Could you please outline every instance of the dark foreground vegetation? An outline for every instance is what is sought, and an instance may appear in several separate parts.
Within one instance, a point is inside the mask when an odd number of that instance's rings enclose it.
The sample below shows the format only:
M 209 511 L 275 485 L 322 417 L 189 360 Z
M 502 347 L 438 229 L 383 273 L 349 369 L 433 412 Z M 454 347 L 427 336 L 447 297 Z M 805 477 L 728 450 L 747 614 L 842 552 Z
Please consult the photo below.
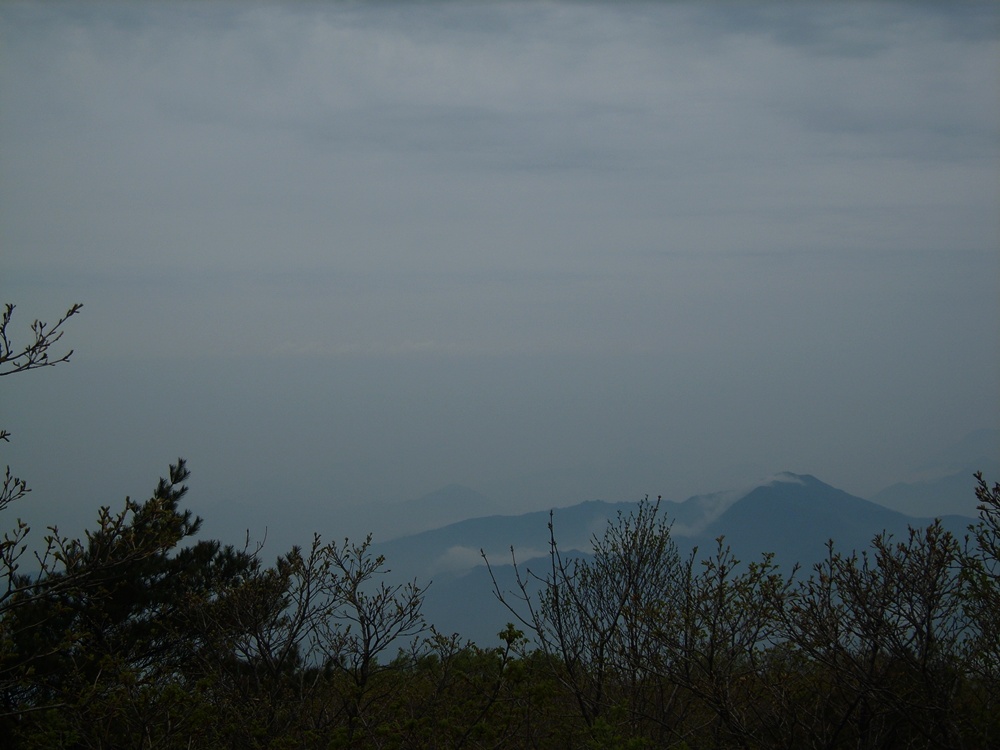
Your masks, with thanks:
M 476 645 L 434 630 L 420 617 L 424 591 L 417 583 L 395 583 L 368 541 L 326 544 L 319 537 L 266 565 L 261 549 L 196 539 L 200 521 L 181 505 L 189 472 L 178 460 L 147 501 L 99 511 L 96 526 L 82 539 L 67 539 L 51 528 L 36 556 L 26 551 L 29 530 L 17 521 L 0 543 L 0 745 L 11 748 L 987 748 L 1000 744 L 1000 483 L 991 487 L 977 474 L 980 519 L 961 540 L 934 524 L 897 540 L 878 536 L 861 554 L 840 552 L 832 542 L 825 560 L 810 571 L 782 572 L 766 557 L 745 564 L 733 559 L 722 539 L 715 550 L 681 558 L 657 502 L 643 502 L 635 513 L 615 519 L 594 542 L 593 557 L 564 559 L 552 530 L 551 555 L 543 571 L 519 570 L 513 591 L 496 589 L 515 621 L 491 644 Z M 0 342 L 0 376 L 48 365 L 46 351 L 14 350 L 7 339 L 8 307 Z M 8 470 L 0 499 L 0 512 L 28 491 Z M 54 343 L 57 327 L 36 329 L 36 345 Z

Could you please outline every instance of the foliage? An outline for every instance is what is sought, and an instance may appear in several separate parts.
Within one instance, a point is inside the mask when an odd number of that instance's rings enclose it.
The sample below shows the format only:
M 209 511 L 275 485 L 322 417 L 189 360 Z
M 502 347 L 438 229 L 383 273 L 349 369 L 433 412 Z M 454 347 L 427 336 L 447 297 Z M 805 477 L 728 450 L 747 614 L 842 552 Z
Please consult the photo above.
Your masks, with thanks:
M 999 730 L 996 710 L 997 532 L 999 488 L 980 483 L 981 517 L 966 545 L 935 523 L 900 540 L 878 535 L 867 550 L 842 554 L 831 541 L 826 559 L 804 577 L 781 574 L 768 555 L 747 565 L 735 559 L 721 538 L 711 556 L 679 558 L 658 504 L 646 501 L 593 538 L 593 556 L 564 558 L 552 529 L 548 573 L 519 572 L 517 593 L 502 592 L 524 631 L 511 624 L 486 648 L 429 629 L 420 615 L 424 588 L 387 577 L 386 561 L 371 552 L 371 540 L 325 544 L 317 534 L 307 549 L 294 548 L 266 567 L 258 549 L 224 547 L 216 541 L 195 539 L 201 521 L 180 507 L 189 473 L 179 460 L 145 503 L 127 501 L 122 512 L 101 508 L 95 528 L 78 541 L 52 535 L 44 570 L 8 595 L 0 611 L 0 731 L 10 747 L 457 748 L 559 748 L 991 747 Z
M 168 716 L 171 733 L 183 730 L 197 711 L 188 694 L 173 688 L 185 686 L 191 655 L 205 648 L 206 638 L 195 614 L 253 566 L 252 557 L 209 540 L 177 547 L 196 533 L 201 521 L 177 507 L 186 490 L 182 483 L 188 475 L 183 461 L 178 461 L 144 504 L 128 500 L 119 514 L 102 507 L 96 528 L 81 541 L 50 537 L 52 554 L 36 580 L 17 589 L 0 610 L 0 631 L 3 637 L 0 671 L 4 716 L 10 736 L 30 735 L 38 722 L 57 709 L 66 736 L 88 745 L 122 744 L 125 737 L 147 735 Z
M 1000 484 L 991 489 L 978 476 L 981 516 L 970 543 L 961 542 L 936 522 L 899 540 L 878 534 L 868 550 L 844 554 L 830 541 L 827 558 L 805 578 L 781 573 L 768 554 L 746 565 L 735 559 L 721 537 L 713 554 L 701 560 L 696 551 L 682 564 L 670 550 L 669 527 L 658 515 L 658 505 L 645 502 L 634 516 L 620 518 L 594 544 L 594 557 L 564 561 L 550 526 L 550 569 L 544 576 L 518 570 L 516 592 L 495 591 L 533 636 L 562 692 L 575 703 L 580 729 L 576 742 L 598 746 L 715 747 L 931 748 L 990 747 L 997 737 L 997 621 L 1000 616 L 997 553 L 1000 536 Z M 644 576 L 635 576 L 634 561 L 642 561 Z
M 983 721 L 977 728 L 982 734 L 981 740 L 985 745 L 988 738 L 996 743 L 1000 733 L 1000 696 L 1000 483 L 988 484 L 980 473 L 976 473 L 976 495 L 979 502 L 979 521 L 969 528 L 974 542 L 970 551 L 962 557 L 962 567 L 967 586 L 962 603 L 968 626 L 968 633 L 964 641 L 963 664 L 974 681 L 975 688 L 968 697 L 969 707 L 983 717 L 994 717 L 992 722 Z
M 784 634 L 790 643 L 824 674 L 827 686 L 822 701 L 813 705 L 813 731 L 829 744 L 846 736 L 866 747 L 881 746 L 902 736 L 938 747 L 958 746 L 960 731 L 955 724 L 957 697 L 962 684 L 957 658 L 965 629 L 961 608 L 965 593 L 959 567 L 962 551 L 959 542 L 937 522 L 923 530 L 911 529 L 907 540 L 897 542 L 881 534 L 874 539 L 871 551 L 845 556 L 835 551 L 831 542 L 827 560 L 816 566 L 813 576 L 799 586 L 784 622 Z
M 502 592 L 493 577 L 495 594 L 534 637 L 537 644 L 556 667 L 555 676 L 573 696 L 581 717 L 595 738 L 608 729 L 605 714 L 627 695 L 634 701 L 644 689 L 643 677 L 652 645 L 647 615 L 654 605 L 671 599 L 678 588 L 679 556 L 668 525 L 660 513 L 660 499 L 653 503 L 646 498 L 632 514 L 619 514 L 616 522 L 609 523 L 603 535 L 593 537 L 593 555 L 588 558 L 576 556 L 566 559 L 558 548 L 553 521 L 550 515 L 550 569 L 544 577 L 527 570 L 523 574 L 514 560 L 518 592 Z

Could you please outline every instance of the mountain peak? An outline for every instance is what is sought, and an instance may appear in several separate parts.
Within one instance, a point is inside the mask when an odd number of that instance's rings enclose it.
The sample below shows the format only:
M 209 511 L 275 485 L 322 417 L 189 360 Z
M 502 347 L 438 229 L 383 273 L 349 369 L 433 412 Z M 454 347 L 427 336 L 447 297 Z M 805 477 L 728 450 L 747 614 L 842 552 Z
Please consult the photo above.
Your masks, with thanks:
M 792 472 L 786 471 L 782 471 L 772 475 L 761 482 L 760 486 L 769 486 L 780 483 L 807 484 L 807 479 L 815 479 L 807 475 L 798 475 Z

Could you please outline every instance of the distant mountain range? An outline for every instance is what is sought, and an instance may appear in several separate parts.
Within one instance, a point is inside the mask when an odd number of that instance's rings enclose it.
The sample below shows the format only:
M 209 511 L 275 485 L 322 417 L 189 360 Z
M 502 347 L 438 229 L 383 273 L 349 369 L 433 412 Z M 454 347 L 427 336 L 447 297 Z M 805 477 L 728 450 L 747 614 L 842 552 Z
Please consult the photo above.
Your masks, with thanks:
M 500 512 L 501 506 L 480 492 L 459 484 L 452 484 L 415 499 L 390 503 L 384 506 L 372 508 L 378 517 L 377 526 L 387 538 L 404 533 L 416 533 L 440 527 L 450 523 L 468 518 L 485 516 Z
M 627 465 L 611 462 L 606 465 L 555 469 L 505 480 L 488 482 L 477 490 L 460 484 L 451 484 L 419 497 L 391 502 L 367 503 L 351 508 L 339 522 L 345 533 L 355 537 L 373 531 L 377 539 L 384 540 L 434 529 L 459 521 L 497 515 L 511 515 L 539 509 L 569 507 L 588 497 L 640 497 L 629 478 Z M 963 438 L 912 466 L 900 482 L 864 497 L 886 507 L 914 517 L 933 517 L 941 515 L 976 515 L 973 473 L 982 470 L 988 479 L 1000 475 L 1000 429 L 984 429 L 966 434 Z M 698 496 L 682 503 L 673 503 L 676 515 L 675 532 L 690 535 L 711 519 L 762 481 L 748 488 Z
M 949 508 L 955 513 L 963 515 L 976 515 L 978 502 L 974 494 L 975 480 L 973 476 L 976 471 L 982 471 L 987 480 L 1000 476 L 1000 460 L 983 459 L 975 463 L 971 463 L 963 469 L 943 476 L 911 482 L 902 482 L 894 484 L 873 495 L 871 499 L 875 502 L 886 507 L 920 516 L 935 516 L 941 514 L 943 506 Z
M 918 467 L 908 481 L 896 483 L 872 495 L 870 499 L 889 508 L 917 516 L 933 516 L 951 513 L 973 516 L 977 514 L 977 502 L 973 490 L 975 483 L 973 476 L 976 471 L 982 471 L 986 479 L 995 481 L 1000 474 L 1000 429 L 985 429 L 969 433 L 961 440 L 931 457 Z
M 909 515 L 829 486 L 812 476 L 782 473 L 748 490 L 692 497 L 682 503 L 664 502 L 661 507 L 673 524 L 672 533 L 683 555 L 696 546 L 705 557 L 713 552 L 720 535 L 742 561 L 757 560 L 763 552 L 774 552 L 776 561 L 787 569 L 800 562 L 806 569 L 823 557 L 827 540 L 832 539 L 840 552 L 867 548 L 875 535 L 884 531 L 901 538 L 910 526 L 925 527 L 933 518 Z M 513 587 L 512 548 L 518 563 L 542 573 L 548 563 L 549 511 L 512 515 L 485 515 L 376 544 L 377 552 L 384 554 L 394 577 L 432 583 L 425 599 L 425 614 L 443 632 L 458 632 L 482 645 L 493 645 L 498 631 L 513 617 L 497 601 L 480 551 L 485 551 L 503 589 Z M 592 536 L 601 534 L 615 514 L 632 512 L 638 503 L 611 503 L 593 500 L 553 511 L 554 532 L 561 552 L 586 554 L 590 550 Z M 428 520 L 442 507 L 457 502 L 465 508 L 477 497 L 462 487 L 426 498 Z M 960 536 L 974 519 L 969 516 L 942 516 L 944 525 Z M 974 482 L 969 474 L 964 491 L 971 495 Z M 419 514 L 419 501 L 406 509 Z

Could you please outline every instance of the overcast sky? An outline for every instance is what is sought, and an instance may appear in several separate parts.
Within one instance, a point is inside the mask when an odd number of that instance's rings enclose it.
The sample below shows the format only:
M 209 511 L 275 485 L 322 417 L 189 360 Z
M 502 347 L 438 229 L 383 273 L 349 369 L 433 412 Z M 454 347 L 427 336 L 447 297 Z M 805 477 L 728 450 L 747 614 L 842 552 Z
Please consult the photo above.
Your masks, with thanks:
M 146 495 L 172 460 L 184 455 L 193 471 L 190 504 L 220 537 L 268 529 L 280 539 L 351 533 L 349 506 L 415 497 L 455 481 L 494 495 L 526 475 L 547 493 L 502 498 L 514 510 L 593 499 L 633 500 L 647 493 L 676 499 L 738 485 L 783 469 L 807 474 L 862 495 L 908 476 L 926 458 L 973 430 L 1000 427 L 1000 11 L 996 4 L 832 4 L 476 3 L 92 4 L 0 4 L 0 301 L 16 302 L 16 332 L 83 302 L 64 339 L 77 352 L 67 366 L 2 380 L 2 421 L 14 435 L 2 458 L 35 487 L 16 512 L 39 525 L 83 523 L 99 506 Z

